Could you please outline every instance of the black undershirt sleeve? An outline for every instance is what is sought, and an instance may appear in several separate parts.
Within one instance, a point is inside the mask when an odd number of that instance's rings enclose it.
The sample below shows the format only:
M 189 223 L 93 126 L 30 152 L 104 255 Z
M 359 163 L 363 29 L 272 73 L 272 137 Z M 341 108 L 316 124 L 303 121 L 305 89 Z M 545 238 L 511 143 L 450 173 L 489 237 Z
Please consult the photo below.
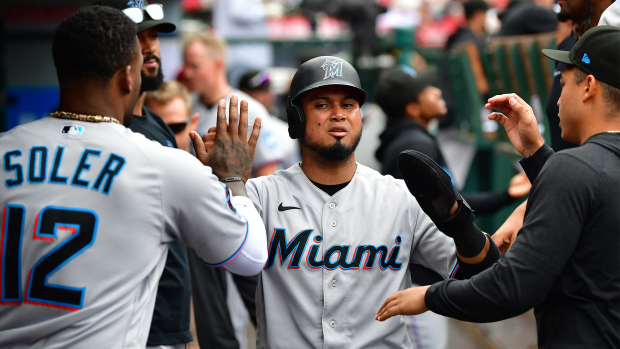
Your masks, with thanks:
M 430 310 L 438 314 L 472 322 L 486 322 L 499 321 L 525 312 L 545 299 L 550 289 L 568 262 L 577 244 L 590 207 L 594 202 L 593 193 L 597 192 L 598 177 L 592 168 L 570 155 L 560 153 L 549 157 L 546 165 L 538 176 L 530 194 L 523 226 L 515 243 L 502 260 L 468 280 L 448 280 L 434 284 L 427 291 L 425 301 Z
M 528 158 L 521 159 L 520 164 L 524 170 L 527 176 L 530 181 L 533 185 L 535 181 L 549 157 L 555 153 L 547 144 L 543 144 L 543 146 L 536 151 L 533 155 Z
M 508 189 L 503 190 L 488 192 L 466 193 L 462 194 L 465 199 L 477 216 L 482 215 L 488 215 L 494 213 L 513 202 L 512 198 L 508 193 Z

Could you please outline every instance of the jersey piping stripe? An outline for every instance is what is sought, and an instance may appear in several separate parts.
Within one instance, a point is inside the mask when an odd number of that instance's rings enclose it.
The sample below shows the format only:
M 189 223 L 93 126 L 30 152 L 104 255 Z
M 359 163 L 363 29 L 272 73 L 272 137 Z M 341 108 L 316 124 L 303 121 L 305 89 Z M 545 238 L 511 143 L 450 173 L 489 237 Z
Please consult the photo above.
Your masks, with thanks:
M 201 259 L 204 264 L 210 267 L 221 267 L 226 265 L 234 260 L 242 251 L 246 244 L 249 232 L 249 223 L 247 219 L 248 218 L 243 217 L 246 221 L 246 232 L 244 240 L 242 244 L 238 250 L 230 257 L 224 261 L 220 263 L 216 264 L 210 264 Z
M 453 270 L 453 271 L 450 276 L 450 278 L 454 278 L 454 277 L 456 273 L 460 267 L 460 265 L 458 262 L 457 264 Z

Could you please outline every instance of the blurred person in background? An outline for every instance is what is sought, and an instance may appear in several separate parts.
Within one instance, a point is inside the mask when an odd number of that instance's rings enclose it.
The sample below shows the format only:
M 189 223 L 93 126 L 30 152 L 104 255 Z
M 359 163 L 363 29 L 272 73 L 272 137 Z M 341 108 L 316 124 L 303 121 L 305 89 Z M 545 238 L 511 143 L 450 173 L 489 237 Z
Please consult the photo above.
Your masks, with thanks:
M 271 137 L 274 137 L 274 141 L 278 142 L 284 155 L 284 160 L 278 164 L 279 169 L 286 169 L 297 163 L 301 160 L 301 154 L 299 142 L 290 138 L 288 131 L 288 126 L 287 122 L 283 121 L 274 116 L 262 123 L 272 132 Z M 239 82 L 239 89 L 252 97 L 258 101 L 269 111 L 273 110 L 274 95 L 270 88 L 270 82 L 269 75 L 267 71 L 250 70 L 243 75 Z
M 213 10 L 213 24 L 215 31 L 229 42 L 226 60 L 229 80 L 233 85 L 238 82 L 241 75 L 248 69 L 264 69 L 273 65 L 273 47 L 267 39 L 267 11 L 264 1 L 248 0 L 215 0 Z M 242 40 L 235 44 L 234 40 Z
M 198 112 L 201 116 L 196 130 L 201 136 L 207 134 L 210 128 L 216 125 L 217 102 L 221 99 L 229 100 L 231 95 L 237 95 L 240 100 L 247 100 L 250 106 L 249 123 L 253 124 L 255 118 L 260 117 L 264 123 L 270 117 L 269 113 L 263 105 L 247 94 L 230 86 L 226 74 L 226 42 L 213 35 L 204 34 L 193 37 L 186 44 L 184 50 L 184 83 L 190 91 L 195 92 L 192 101 L 192 109 L 194 113 Z M 268 133 L 263 128 L 257 144 L 252 173 L 254 177 L 272 174 L 277 169 L 277 165 L 283 158 L 281 151 L 276 144 L 265 137 Z
M 453 34 L 449 37 L 445 47 L 450 50 L 456 43 L 471 42 L 475 42 L 481 55 L 482 55 L 487 42 L 488 36 L 485 31 L 485 27 L 486 13 L 488 9 L 487 3 L 483 0 L 471 0 L 463 4 L 465 14 L 466 24 L 465 26 L 460 28 Z
M 135 107 L 129 128 L 134 132 L 142 134 L 149 139 L 158 142 L 164 146 L 177 148 L 177 143 L 174 134 L 167 126 L 159 115 L 145 106 L 144 102 L 147 92 L 157 90 L 163 82 L 164 77 L 161 65 L 161 51 L 158 32 L 168 33 L 172 32 L 177 28 L 174 24 L 163 21 L 164 15 L 163 6 L 159 4 L 153 4 L 154 9 L 148 9 L 149 3 L 145 0 L 98 0 L 92 4 L 112 7 L 122 11 L 138 25 L 138 37 L 143 58 L 141 92 Z M 185 348 L 193 339 L 190 329 L 190 305 L 191 289 L 186 246 L 179 240 L 170 243 L 164 270 L 159 281 L 154 311 L 147 343 L 147 348 Z M 141 17 L 139 13 L 137 9 L 141 10 Z
M 502 24 L 500 31 L 495 35 L 500 36 L 505 36 L 526 35 L 551 32 L 555 31 L 559 23 L 555 12 L 545 6 L 538 5 L 540 3 L 548 6 L 548 4 L 542 0 L 535 2 L 528 0 L 512 0 L 505 11 L 500 17 Z
M 230 86 L 226 74 L 226 42 L 213 35 L 197 35 L 186 42 L 184 50 L 184 82 L 189 90 L 195 92 L 192 98 L 192 113 L 198 113 L 200 117 L 195 131 L 201 136 L 207 134 L 210 128 L 214 128 L 216 124 L 218 101 L 222 99 L 228 101 L 233 94 L 238 96 L 238 100 L 247 100 L 249 105 L 248 123 L 253 125 L 255 118 L 261 118 L 263 125 L 268 124 L 271 118 L 266 108 L 259 102 L 247 94 Z M 229 291 L 226 271 L 220 268 L 212 268 L 205 266 L 193 250 L 189 250 L 189 260 L 192 289 L 202 290 L 193 294 L 193 301 L 198 341 L 202 349 L 236 349 L 240 346 L 227 301 Z M 274 172 L 284 157 L 278 144 L 272 136 L 268 126 L 264 126 L 261 130 L 256 146 L 252 173 L 254 177 L 268 175 Z M 234 283 L 249 314 L 250 320 L 256 325 L 255 291 L 258 277 L 247 277 L 232 275 Z
M 403 178 L 397 167 L 397 157 L 403 150 L 415 150 L 425 154 L 434 160 L 449 174 L 442 152 L 435 137 L 428 133 L 427 128 L 430 121 L 444 115 L 447 111 L 441 90 L 431 85 L 437 73 L 435 68 L 431 67 L 419 74 L 409 67 L 401 66 L 388 70 L 380 79 L 377 86 L 376 101 L 386 114 L 388 118 L 388 123 L 386 129 L 381 135 L 381 145 L 376 152 L 376 156 L 383 164 L 382 174 Z M 511 180 L 510 185 L 507 189 L 494 192 L 478 193 L 464 193 L 463 195 L 477 215 L 485 215 L 492 214 L 516 200 L 527 195 L 531 186 L 524 174 L 518 174 Z
M 159 115 L 172 131 L 174 134 L 178 148 L 190 152 L 191 146 L 191 141 L 188 132 L 195 131 L 200 116 L 197 112 L 192 115 L 191 104 L 191 97 L 189 92 L 185 86 L 176 81 L 167 81 L 162 84 L 158 90 L 147 93 L 145 100 L 145 105 Z
M 383 163 L 382 174 L 401 179 L 403 178 L 397 166 L 398 155 L 405 150 L 416 150 L 428 156 L 441 166 L 450 175 L 436 138 L 427 132 L 429 121 L 445 114 L 447 110 L 441 90 L 431 85 L 435 79 L 437 71 L 432 66 L 418 75 L 412 68 L 400 66 L 389 70 L 381 76 L 377 86 L 376 101 L 386 114 L 388 119 L 386 130 L 380 136 L 381 144 L 376 153 L 376 158 Z M 517 174 L 511 181 L 508 189 L 493 192 L 479 193 L 462 193 L 463 196 L 477 215 L 491 214 L 510 204 L 515 200 L 527 195 L 531 186 L 525 174 Z M 448 319 L 439 315 L 430 312 L 414 316 L 407 324 L 413 341 L 420 344 L 419 347 L 440 349 L 446 348 L 448 335 Z M 428 285 L 441 281 L 441 277 L 433 271 L 418 264 L 410 264 L 412 282 L 417 285 Z
M 566 36 L 562 42 L 557 46 L 557 50 L 570 51 L 575 44 L 578 38 L 590 28 L 597 26 L 603 12 L 612 4 L 612 0 L 559 0 L 560 11 L 557 15 L 557 19 L 561 22 L 571 21 L 574 23 L 571 35 Z M 561 138 L 562 131 L 560 127 L 559 110 L 557 103 L 561 94 L 560 74 L 566 65 L 559 61 L 555 63 L 555 68 L 553 82 L 547 101 L 545 109 L 549 124 L 551 140 L 551 146 L 556 152 L 577 146 Z
M 603 13 L 600 20 L 598 24 L 599 26 L 604 25 L 608 25 L 618 27 L 620 27 L 620 2 L 614 1 Z

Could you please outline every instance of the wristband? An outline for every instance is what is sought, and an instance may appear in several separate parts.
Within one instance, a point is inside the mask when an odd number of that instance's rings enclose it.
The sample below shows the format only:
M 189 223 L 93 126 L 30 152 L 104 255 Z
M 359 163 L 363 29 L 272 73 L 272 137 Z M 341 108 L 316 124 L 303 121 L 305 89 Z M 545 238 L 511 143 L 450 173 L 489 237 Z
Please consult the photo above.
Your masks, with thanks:
M 225 183 L 232 182 L 242 181 L 245 185 L 245 181 L 240 177 L 227 177 L 225 178 L 220 180 L 220 181 Z

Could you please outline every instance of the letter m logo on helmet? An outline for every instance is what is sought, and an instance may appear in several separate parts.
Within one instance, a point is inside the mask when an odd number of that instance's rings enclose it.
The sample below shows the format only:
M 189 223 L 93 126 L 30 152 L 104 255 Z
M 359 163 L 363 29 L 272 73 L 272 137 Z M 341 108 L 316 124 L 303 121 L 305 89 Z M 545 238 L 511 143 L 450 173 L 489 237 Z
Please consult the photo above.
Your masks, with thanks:
M 334 60 L 326 59 L 326 60 L 321 67 L 322 67 L 325 72 L 325 75 L 323 80 L 325 80 L 329 78 L 342 77 L 343 62 L 338 60 Z

